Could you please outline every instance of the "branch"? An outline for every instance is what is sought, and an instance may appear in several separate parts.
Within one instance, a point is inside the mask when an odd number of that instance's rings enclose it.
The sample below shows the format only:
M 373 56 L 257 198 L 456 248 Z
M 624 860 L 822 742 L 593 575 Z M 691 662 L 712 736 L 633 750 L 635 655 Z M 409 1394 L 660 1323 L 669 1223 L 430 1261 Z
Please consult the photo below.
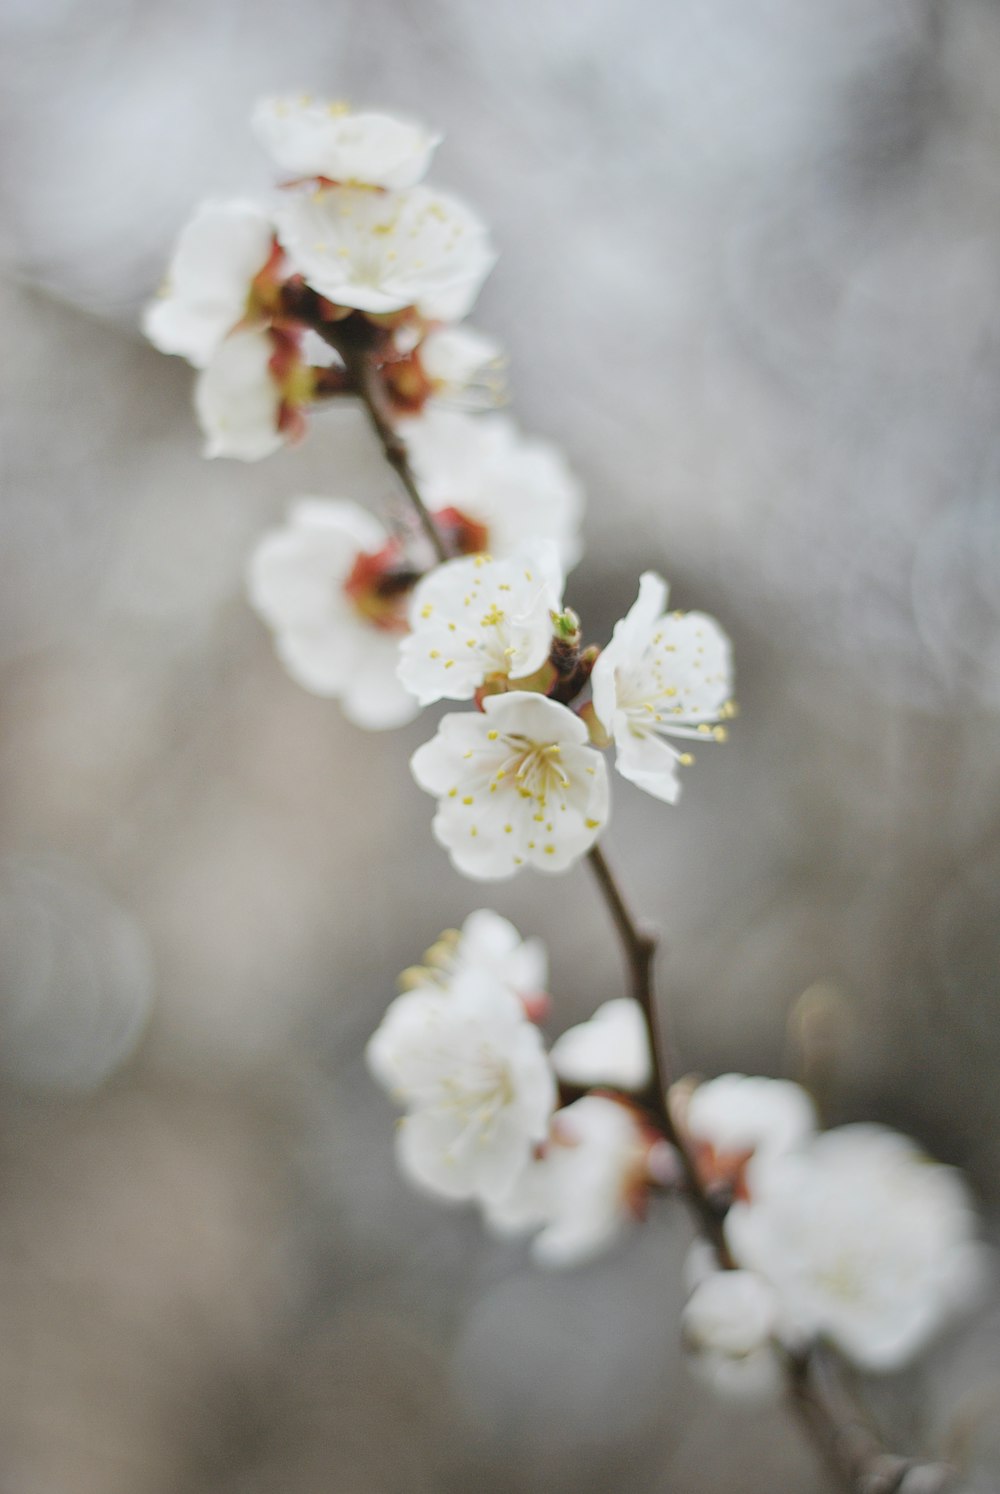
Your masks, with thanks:
M 820 1347 L 787 1362 L 787 1380 L 791 1406 L 831 1469 L 854 1494 L 946 1494 L 957 1489 L 956 1470 L 946 1465 L 904 1457 L 889 1451 L 829 1352 Z
M 365 320 L 349 317 L 340 321 L 326 321 L 307 302 L 308 293 L 294 305 L 295 314 L 336 351 L 344 362 L 349 388 L 361 401 L 387 461 L 398 477 L 437 560 L 443 563 L 451 558 L 447 544 L 423 500 L 410 464 L 405 443 L 395 429 L 373 352 L 381 331 Z
M 422 499 L 409 460 L 405 444 L 391 423 L 377 367 L 367 352 L 354 350 L 348 344 L 341 349 L 351 385 L 363 404 L 387 461 L 397 475 L 403 487 L 438 561 L 445 562 L 451 558 L 448 548 L 432 516 Z
M 640 928 L 630 913 L 619 886 L 599 846 L 594 845 L 587 856 L 620 938 L 628 969 L 631 993 L 642 1011 L 646 1026 L 652 1065 L 652 1079 L 642 1098 L 666 1138 L 676 1150 L 682 1167 L 685 1194 L 702 1231 L 714 1247 L 722 1264 L 732 1266 L 732 1262 L 723 1231 L 724 1214 L 704 1189 L 686 1139 L 676 1125 L 670 1110 L 668 1095 L 670 1078 L 666 1065 L 665 1051 L 655 997 L 653 971 L 657 948 L 656 938 Z
M 954 1469 L 902 1457 L 889 1452 L 828 1353 L 819 1348 L 787 1360 L 787 1385 L 791 1406 L 830 1467 L 852 1494 L 943 1494 L 954 1489 Z M 724 1213 L 703 1187 L 686 1140 L 675 1124 L 668 1105 L 669 1076 L 652 978 L 658 941 L 636 923 L 601 849 L 595 845 L 587 855 L 620 939 L 628 970 L 631 993 L 641 1008 L 645 1020 L 652 1061 L 652 1081 L 642 1099 L 680 1158 L 686 1197 L 701 1231 L 713 1246 L 723 1267 L 735 1266 L 724 1235 Z

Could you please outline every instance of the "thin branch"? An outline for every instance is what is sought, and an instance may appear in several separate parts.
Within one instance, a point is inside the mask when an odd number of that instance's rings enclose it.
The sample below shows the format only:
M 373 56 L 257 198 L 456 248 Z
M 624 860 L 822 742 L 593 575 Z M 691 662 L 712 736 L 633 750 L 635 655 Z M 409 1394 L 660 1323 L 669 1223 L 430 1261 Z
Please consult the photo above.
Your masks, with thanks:
M 387 461 L 399 479 L 438 561 L 444 562 L 451 558 L 448 548 L 431 514 L 424 503 L 411 468 L 405 443 L 395 429 L 389 417 L 377 367 L 367 352 L 354 350 L 349 345 L 342 351 L 351 384 L 365 408 L 371 425 L 381 445 Z
M 861 1402 L 850 1389 L 842 1372 L 828 1351 L 818 1346 L 807 1354 L 788 1360 L 787 1381 L 791 1406 L 832 1470 L 855 1494 L 946 1494 L 957 1489 L 955 1469 L 943 1464 L 931 1463 L 894 1454 L 887 1449 Z
M 425 535 L 438 561 L 443 563 L 451 558 L 448 546 L 423 500 L 410 463 L 405 443 L 394 427 L 373 351 L 375 330 L 370 323 L 349 318 L 342 321 L 325 322 L 303 304 L 295 307 L 297 315 L 337 352 L 344 362 L 350 389 L 361 401 L 387 462 L 397 475 Z
M 700 1228 L 711 1242 L 724 1266 L 732 1264 L 723 1229 L 723 1215 L 702 1184 L 687 1141 L 676 1125 L 670 1110 L 668 1094 L 670 1081 L 654 988 L 654 967 L 657 950 L 657 939 L 639 927 L 629 910 L 620 887 L 599 846 L 594 845 L 587 856 L 620 938 L 628 970 L 631 993 L 641 1009 L 646 1025 L 653 1075 L 643 1099 L 659 1127 L 678 1154 L 683 1174 L 685 1195 L 697 1217 Z

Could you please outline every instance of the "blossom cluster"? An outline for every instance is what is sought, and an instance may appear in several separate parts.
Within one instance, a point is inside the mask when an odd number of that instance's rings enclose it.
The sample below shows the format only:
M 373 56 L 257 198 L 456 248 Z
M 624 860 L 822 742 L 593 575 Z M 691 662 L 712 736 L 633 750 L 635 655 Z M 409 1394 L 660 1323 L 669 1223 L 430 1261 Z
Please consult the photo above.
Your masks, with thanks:
M 549 1265 L 571 1265 L 591 1258 L 616 1239 L 630 1217 L 642 1211 L 646 1193 L 663 1164 L 663 1143 L 632 1096 L 649 1082 L 649 1053 L 640 1011 L 632 1000 L 609 1002 L 590 1022 L 567 1032 L 548 1052 L 537 1022 L 547 1014 L 547 957 L 540 941 L 523 941 L 514 926 L 489 909 L 472 913 L 460 932 L 447 935 L 403 978 L 407 989 L 392 1003 L 366 1051 L 370 1070 L 406 1112 L 397 1132 L 397 1157 L 403 1173 L 420 1188 L 443 1198 L 478 1202 L 489 1226 L 501 1234 L 532 1234 L 534 1258 Z M 597 1069 L 610 1074 L 616 1085 L 561 1103 L 560 1083 L 588 1085 Z
M 464 324 L 496 256 L 487 229 L 470 206 L 424 182 L 440 137 L 417 122 L 299 97 L 262 100 L 252 126 L 281 179 L 272 193 L 203 203 L 181 233 L 162 294 L 144 316 L 148 338 L 196 367 L 195 407 L 210 455 L 257 461 L 299 437 L 321 405 L 351 397 L 364 407 L 408 498 L 379 519 L 346 497 L 305 496 L 257 544 L 248 567 L 248 593 L 290 675 L 308 691 L 338 700 L 351 723 L 375 731 L 401 726 L 440 702 L 454 703 L 410 760 L 416 784 L 437 800 L 432 832 L 458 870 L 473 879 L 503 880 L 525 867 L 557 874 L 594 850 L 610 816 L 609 748 L 619 775 L 663 803 L 676 804 L 692 741 L 724 741 L 734 709 L 730 640 L 710 615 L 668 609 L 668 585 L 653 569 L 640 576 L 637 599 L 603 646 L 586 642 L 580 617 L 565 601 L 566 577 L 581 555 L 582 489 L 562 454 L 498 411 L 503 357 L 495 341 Z M 663 1095 L 650 1002 L 614 999 L 548 1044 L 541 1029 L 551 1014 L 545 946 L 482 908 L 412 968 L 366 1049 L 370 1070 L 405 1112 L 396 1135 L 399 1167 L 418 1188 L 446 1200 L 474 1202 L 492 1232 L 530 1238 L 534 1258 L 551 1266 L 580 1264 L 608 1248 L 658 1193 L 688 1192 L 710 1212 L 710 1237 L 691 1250 L 683 1331 L 693 1365 L 721 1392 L 747 1396 L 775 1391 L 789 1364 L 826 1342 L 864 1371 L 894 1370 L 911 1360 L 970 1298 L 984 1262 L 963 1180 L 886 1127 L 856 1124 L 822 1131 L 809 1095 L 795 1083 L 736 1074 L 675 1084 Z
M 822 1131 L 807 1091 L 789 1081 L 730 1074 L 703 1082 L 679 1082 L 670 1093 L 676 1132 L 724 1220 L 725 1260 L 704 1241 L 693 1247 L 687 1268 L 691 1295 L 682 1318 L 693 1365 L 722 1393 L 745 1397 L 766 1395 L 780 1386 L 783 1359 L 825 1339 L 863 1370 L 884 1372 L 905 1366 L 968 1301 L 983 1273 L 972 1202 L 958 1173 L 925 1157 L 909 1139 L 881 1126 L 858 1124 Z M 429 952 L 426 964 L 405 973 L 408 990 L 392 1004 L 367 1049 L 370 1070 L 406 1112 L 396 1138 L 402 1172 L 421 1189 L 446 1199 L 476 1201 L 494 1233 L 533 1236 L 532 1253 L 540 1263 L 564 1267 L 588 1260 L 616 1242 L 629 1220 L 643 1217 L 650 1195 L 682 1186 L 681 1169 L 650 1103 L 651 1057 L 643 1013 L 632 998 L 610 1001 L 547 1048 L 538 1026 L 552 1006 L 541 994 L 548 969 L 544 949 L 490 910 L 480 910 Z
M 279 657 L 298 684 L 339 701 L 351 722 L 373 730 L 400 726 L 437 701 L 472 702 L 471 712 L 448 714 L 411 762 L 416 782 L 439 801 L 432 829 L 459 871 L 479 879 L 505 878 L 524 867 L 559 873 L 591 849 L 608 820 L 611 796 L 602 749 L 613 744 L 619 773 L 664 802 L 677 801 L 680 766 L 693 759 L 675 739 L 722 740 L 733 705 L 729 641 L 712 617 L 667 611 L 667 585 L 651 571 L 641 579 L 638 599 L 605 649 L 583 645 L 578 618 L 564 604 L 565 573 L 579 557 L 580 488 L 559 451 L 526 436 L 504 414 L 449 407 L 447 397 L 469 388 L 498 355 L 494 343 L 460 325 L 495 257 L 486 230 L 468 207 L 421 184 L 439 137 L 413 122 L 300 99 L 269 99 L 259 105 L 252 120 L 259 139 L 289 178 L 271 199 L 204 203 L 181 235 L 164 292 L 146 314 L 146 332 L 162 350 L 183 354 L 200 369 L 195 402 L 213 453 L 255 459 L 302 430 L 302 410 L 326 394 L 359 394 L 390 416 L 446 558 L 429 553 L 427 538 L 409 511 L 387 526 L 350 500 L 309 497 L 294 503 L 286 523 L 263 535 L 250 561 L 250 601 L 273 630 Z M 379 381 L 374 391 L 356 375 L 358 358 Z
M 307 97 L 262 99 L 253 115 L 252 128 L 283 180 L 271 193 L 204 202 L 182 230 L 160 296 L 146 311 L 143 330 L 161 351 L 182 356 L 199 370 L 194 404 L 206 438 L 206 455 L 257 461 L 303 433 L 309 410 L 346 387 L 345 349 L 363 346 L 376 368 L 383 394 L 393 411 L 412 414 L 441 394 L 488 394 L 496 382 L 499 351 L 491 339 L 461 325 L 496 257 L 485 226 L 467 204 L 422 182 L 440 138 L 414 122 L 376 113 L 354 113 L 344 104 L 318 102 Z

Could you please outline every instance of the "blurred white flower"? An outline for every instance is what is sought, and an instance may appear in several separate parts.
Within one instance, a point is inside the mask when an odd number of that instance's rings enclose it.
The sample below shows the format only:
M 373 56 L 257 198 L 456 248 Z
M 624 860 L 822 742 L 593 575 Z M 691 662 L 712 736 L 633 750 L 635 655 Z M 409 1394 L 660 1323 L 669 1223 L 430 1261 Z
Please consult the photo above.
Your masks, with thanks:
M 397 679 L 400 631 L 406 624 L 392 595 L 383 600 L 378 585 L 394 555 L 387 533 L 373 516 L 352 502 L 306 498 L 295 503 L 285 526 L 264 533 L 251 558 L 247 575 L 250 602 L 275 633 L 276 650 L 293 679 L 313 693 L 338 698 L 348 719 L 358 726 L 377 730 L 400 725 L 416 716 L 419 707 Z
M 676 767 L 690 758 L 662 739 L 667 736 L 724 740 L 724 728 L 712 724 L 731 713 L 732 665 L 729 641 L 713 618 L 699 613 L 665 613 L 667 586 L 659 576 L 649 571 L 641 577 L 638 597 L 626 617 L 616 624 L 612 641 L 601 653 L 592 673 L 593 705 L 598 719 L 615 740 L 617 770 L 627 779 L 664 802 L 676 803 L 681 787 Z
M 468 400 L 475 405 L 498 402 L 502 389 L 501 371 L 503 358 L 501 347 L 495 340 L 468 326 L 458 325 L 432 329 L 419 344 L 419 359 L 435 395 L 450 402 Z
M 548 969 L 546 946 L 540 938 L 523 939 L 513 924 L 492 910 L 480 909 L 468 915 L 461 929 L 448 931 L 425 953 L 423 966 L 415 966 L 403 974 L 409 985 L 441 984 L 446 987 L 453 979 L 480 975 L 502 986 L 519 999 L 533 1021 L 540 1005 L 546 1001 Z
M 642 1090 L 651 1078 L 651 1063 L 648 1036 L 644 1017 L 638 1004 L 633 998 L 618 998 L 601 1005 L 589 1020 L 565 1031 L 552 1047 L 551 1060 L 556 1073 L 567 1082 L 585 1087 L 604 1084 L 630 1091 Z
M 492 1200 L 508 1192 L 531 1159 L 534 1147 L 546 1137 L 557 1091 L 540 1034 L 510 991 L 480 970 L 458 975 L 447 990 L 431 986 L 413 991 L 394 1000 L 365 1051 L 371 1073 L 408 1111 L 397 1133 L 397 1155 L 403 1174 L 428 1190 L 450 1198 Z
M 499 557 L 510 556 L 533 542 L 550 539 L 556 546 L 565 569 L 575 564 L 581 554 L 580 527 L 583 505 L 582 489 L 559 449 L 544 441 L 525 437 L 505 414 L 473 415 L 431 406 L 419 417 L 400 424 L 421 492 L 431 510 L 454 510 L 484 529 L 480 547 Z
M 228 457 L 246 461 L 260 460 L 278 450 L 287 440 L 282 425 L 283 395 L 272 366 L 276 346 L 269 331 L 252 328 L 237 330 L 224 339 L 196 380 L 194 400 L 197 417 L 206 439 L 204 453 L 207 458 Z
M 703 1273 L 682 1313 L 682 1331 L 692 1370 L 719 1395 L 727 1398 L 759 1402 L 776 1399 L 783 1386 L 782 1367 L 772 1339 L 776 1320 L 776 1306 L 773 1291 L 760 1277 L 746 1270 L 712 1270 Z
M 496 258 L 485 226 L 465 204 L 450 196 L 422 186 L 387 192 L 355 187 L 330 186 L 311 191 L 287 193 L 276 211 L 279 239 L 294 268 L 316 292 L 338 305 L 373 313 L 386 313 L 413 307 L 428 320 L 456 321 L 467 314 Z
M 492 1201 L 484 1212 L 487 1224 L 499 1234 L 517 1234 L 537 1231 L 531 1250 L 538 1263 L 559 1268 L 580 1264 L 606 1251 L 617 1241 L 628 1222 L 641 1211 L 648 1176 L 646 1165 L 651 1138 L 631 1108 L 603 1096 L 587 1096 L 558 1111 L 553 1118 L 551 1136 L 542 1156 L 529 1164 L 506 1195 Z
M 847 1357 L 866 1370 L 889 1371 L 903 1367 L 970 1298 L 981 1284 L 983 1256 L 975 1240 L 975 1216 L 963 1181 L 956 1171 L 928 1160 L 908 1138 L 875 1125 L 852 1125 L 825 1132 L 796 1151 L 760 1153 L 754 1158 L 751 1201 L 735 1203 L 726 1218 L 726 1239 L 737 1263 L 759 1273 L 775 1290 L 779 1335 L 793 1346 L 821 1336 L 831 1339 Z
M 771 1155 L 790 1150 L 809 1140 L 817 1129 L 817 1115 L 812 1099 L 802 1087 L 790 1081 L 735 1074 L 726 1074 L 699 1084 L 687 1099 L 683 1122 L 696 1147 L 709 1151 L 709 1170 L 743 1165 L 754 1154 Z
M 253 201 L 241 200 L 204 202 L 180 233 L 160 296 L 146 307 L 142 323 L 146 337 L 162 352 L 181 355 L 198 368 L 206 367 L 225 337 L 251 312 L 252 281 L 266 267 L 272 252 L 274 229 L 270 215 Z
M 441 136 L 410 120 L 374 112 L 352 112 L 345 104 L 302 97 L 265 97 L 257 102 L 252 115 L 252 127 L 258 139 L 280 167 L 298 177 L 322 177 L 334 182 L 397 189 L 412 186 L 424 176 Z
M 436 736 L 416 751 L 410 762 L 417 785 L 440 799 L 432 830 L 458 870 L 475 879 L 506 879 L 526 864 L 547 872 L 563 871 L 590 848 L 606 822 L 610 805 L 604 757 L 589 746 L 586 725 L 569 709 L 540 695 L 519 691 L 485 698 L 483 710 L 444 716 Z
M 501 561 L 482 554 L 454 560 L 433 568 L 416 587 L 409 609 L 410 633 L 401 646 L 399 679 L 423 706 L 442 699 L 468 700 L 488 681 L 519 680 L 534 674 L 548 660 L 553 636 L 552 614 L 561 612 L 563 579 L 553 548 L 540 546 L 537 553 Z

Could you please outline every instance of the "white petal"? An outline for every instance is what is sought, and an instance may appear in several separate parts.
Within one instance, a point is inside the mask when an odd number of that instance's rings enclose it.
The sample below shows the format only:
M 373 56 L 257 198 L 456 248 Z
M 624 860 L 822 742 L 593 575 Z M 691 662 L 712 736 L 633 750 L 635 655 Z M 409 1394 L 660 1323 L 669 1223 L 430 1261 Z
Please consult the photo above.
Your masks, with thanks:
M 555 1071 L 565 1081 L 585 1087 L 603 1084 L 637 1092 L 648 1083 L 651 1075 L 650 1053 L 645 1021 L 639 1004 L 631 998 L 620 998 L 601 1005 L 590 1020 L 567 1030 L 553 1045 L 550 1056 Z
M 774 1292 L 759 1276 L 744 1270 L 714 1271 L 696 1287 L 683 1312 L 682 1322 L 685 1338 L 693 1347 L 717 1349 L 730 1356 L 743 1356 L 767 1343 L 776 1325 Z
M 195 395 L 196 414 L 206 438 L 205 453 L 207 457 L 225 456 L 247 461 L 257 460 L 271 454 L 283 445 L 285 438 L 277 427 L 282 397 L 269 367 L 274 347 L 267 333 L 254 329 L 235 331 L 222 342 L 196 382 Z
M 410 766 L 419 785 L 440 799 L 432 830 L 459 870 L 479 880 L 510 877 L 524 864 L 548 872 L 562 871 L 591 847 L 607 820 L 609 796 L 605 763 L 600 754 L 585 744 L 587 727 L 567 707 L 527 691 L 487 697 L 483 712 L 445 716 L 436 737 L 416 752 Z
M 528 554 L 508 561 L 497 561 L 483 555 L 454 560 L 435 568 L 417 586 L 410 607 L 411 632 L 401 649 L 400 679 L 424 706 L 440 699 L 470 699 L 489 676 L 523 678 L 537 671 L 549 656 L 552 640 L 551 614 L 562 609 L 562 580 L 554 550 L 534 557 Z
M 582 489 L 560 450 L 548 443 L 524 436 L 505 414 L 474 415 L 428 406 L 420 417 L 402 423 L 410 459 L 429 507 L 435 510 L 453 507 L 488 530 L 487 549 L 496 557 L 510 556 L 538 540 L 550 540 L 556 545 L 564 568 L 575 564 L 581 550 L 579 530 L 583 506 Z
M 624 778 L 664 802 L 675 805 L 680 795 L 681 784 L 678 772 L 680 754 L 651 731 L 637 731 L 621 711 L 614 718 L 614 737 L 616 748 L 616 769 Z
M 328 624 L 333 606 L 335 616 L 347 613 L 347 602 L 339 603 L 343 585 L 360 553 L 375 553 L 386 544 L 387 532 L 369 513 L 349 501 L 303 499 L 294 505 L 285 526 L 267 531 L 257 544 L 248 567 L 248 590 L 251 604 L 273 627 L 314 629 Z
M 257 203 L 246 200 L 204 202 L 181 233 L 170 264 L 164 293 L 145 309 L 142 328 L 150 341 L 163 352 L 182 355 L 198 368 L 207 365 L 224 338 L 245 316 L 252 281 L 270 258 L 274 230 L 271 218 Z
M 353 113 L 339 105 L 305 99 L 270 97 L 259 100 L 253 112 L 252 127 L 265 148 L 282 168 L 298 177 L 323 176 L 333 181 L 394 188 L 410 187 L 424 176 L 441 136 L 410 120 L 377 113 Z
M 450 196 L 418 186 L 394 193 L 334 186 L 314 193 L 292 193 L 277 212 L 279 238 L 294 266 L 317 292 L 340 305 L 380 314 L 413 306 L 430 320 L 451 320 L 466 315 L 496 258 L 483 223 L 463 204 Z

